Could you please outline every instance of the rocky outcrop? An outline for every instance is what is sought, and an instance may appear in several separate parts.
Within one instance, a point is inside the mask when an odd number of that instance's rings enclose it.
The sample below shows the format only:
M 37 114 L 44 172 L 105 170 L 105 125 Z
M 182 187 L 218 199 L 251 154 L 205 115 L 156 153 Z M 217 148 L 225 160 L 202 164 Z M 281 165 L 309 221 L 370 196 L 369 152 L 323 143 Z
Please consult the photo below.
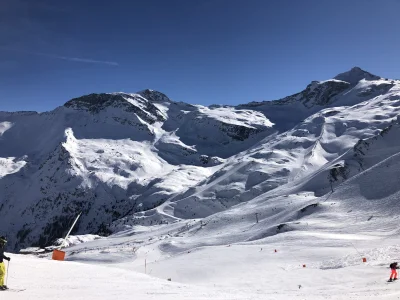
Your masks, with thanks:
M 70 100 L 63 106 L 78 110 L 85 110 L 93 114 L 98 114 L 100 111 L 111 108 L 120 108 L 127 112 L 130 112 L 135 114 L 143 120 L 150 124 L 153 124 L 157 121 L 165 121 L 165 117 L 161 111 L 150 101 L 139 96 L 120 93 L 114 94 L 91 94 Z

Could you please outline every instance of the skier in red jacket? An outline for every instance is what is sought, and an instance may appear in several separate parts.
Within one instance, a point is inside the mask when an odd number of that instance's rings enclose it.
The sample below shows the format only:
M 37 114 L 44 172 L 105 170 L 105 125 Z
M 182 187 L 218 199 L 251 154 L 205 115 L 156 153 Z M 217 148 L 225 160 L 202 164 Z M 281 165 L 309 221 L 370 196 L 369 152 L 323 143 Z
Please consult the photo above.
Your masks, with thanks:
M 395 280 L 397 280 L 397 273 L 398 265 L 397 267 L 398 263 L 396 262 L 394 262 L 390 264 L 391 272 L 390 279 L 387 281 L 391 282 Z

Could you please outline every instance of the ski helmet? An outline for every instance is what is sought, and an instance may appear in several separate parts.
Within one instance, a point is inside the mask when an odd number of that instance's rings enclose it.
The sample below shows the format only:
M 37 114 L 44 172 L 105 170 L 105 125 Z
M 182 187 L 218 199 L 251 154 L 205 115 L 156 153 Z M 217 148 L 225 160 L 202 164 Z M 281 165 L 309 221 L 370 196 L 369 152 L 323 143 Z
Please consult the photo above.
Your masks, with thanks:
M 4 244 L 3 245 L 7 243 L 7 241 L 5 237 L 4 236 L 0 236 L 0 244 Z

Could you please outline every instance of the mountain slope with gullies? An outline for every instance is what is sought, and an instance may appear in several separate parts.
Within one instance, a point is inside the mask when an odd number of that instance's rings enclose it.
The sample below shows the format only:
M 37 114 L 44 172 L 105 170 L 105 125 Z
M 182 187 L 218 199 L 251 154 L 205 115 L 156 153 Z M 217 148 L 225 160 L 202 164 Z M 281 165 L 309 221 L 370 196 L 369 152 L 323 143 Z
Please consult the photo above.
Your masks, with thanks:
M 70 100 L 65 105 L 50 112 L 40 113 L 30 112 L 0 113 L 0 226 L 15 250 L 34 245 L 43 247 L 51 244 L 65 233 L 77 213 L 83 212 L 74 232 L 81 234 L 92 233 L 105 235 L 122 230 L 133 230 L 138 226 L 150 226 L 192 220 L 208 220 L 213 217 L 228 215 L 238 207 L 243 207 L 245 215 L 254 213 L 245 205 L 273 198 L 280 199 L 289 193 L 311 193 L 317 197 L 325 195 L 343 181 L 332 169 L 339 168 L 345 159 L 340 158 L 362 141 L 375 137 L 396 120 L 400 106 L 400 81 L 380 78 L 356 67 L 329 80 L 313 82 L 302 92 L 276 101 L 253 103 L 236 106 L 202 106 L 173 101 L 160 92 L 147 90 L 133 94 L 122 93 L 92 94 Z M 255 239 L 267 233 L 248 232 L 246 239 Z M 278 222 L 274 213 L 272 229 Z
M 108 94 L 92 94 L 73 99 L 52 111 L 43 113 L 29 112 L 0 113 L 0 224 L 3 232 L 9 236 L 10 243 L 17 249 L 29 245 L 45 246 L 62 235 L 78 212 L 82 211 L 83 215 L 76 228 L 78 232 L 108 233 L 107 224 L 123 216 L 157 207 L 173 195 L 199 183 L 207 178 L 223 165 L 225 159 L 255 144 L 273 132 L 272 123 L 259 112 L 229 107 L 217 108 L 191 105 L 172 101 L 162 93 L 146 90 L 135 94 L 116 93 Z

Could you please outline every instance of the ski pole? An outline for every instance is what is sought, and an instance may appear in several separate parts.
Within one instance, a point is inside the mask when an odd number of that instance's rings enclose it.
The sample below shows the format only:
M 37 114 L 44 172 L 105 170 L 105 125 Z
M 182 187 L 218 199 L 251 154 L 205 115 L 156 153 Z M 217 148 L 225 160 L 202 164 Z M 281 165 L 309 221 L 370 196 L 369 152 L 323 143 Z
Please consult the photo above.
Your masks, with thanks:
M 6 281 L 6 286 L 8 286 L 8 278 L 10 266 L 10 261 L 8 261 L 7 266 L 7 272 L 6 270 L 7 274 Z

